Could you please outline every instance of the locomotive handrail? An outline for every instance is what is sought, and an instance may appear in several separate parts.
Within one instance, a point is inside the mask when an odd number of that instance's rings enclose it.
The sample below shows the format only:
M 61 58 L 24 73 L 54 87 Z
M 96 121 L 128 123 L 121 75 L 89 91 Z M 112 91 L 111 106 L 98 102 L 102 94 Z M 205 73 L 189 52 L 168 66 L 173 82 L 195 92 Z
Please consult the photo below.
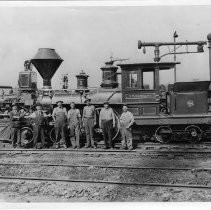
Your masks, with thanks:
M 106 101 L 108 101 L 119 91 L 114 91 L 107 99 Z
M 76 92 L 74 91 L 78 89 L 76 87 L 75 89 L 73 88 L 69 89 L 52 89 L 52 91 L 56 92 L 56 91 L 60 92 L 58 91 L 62 92 L 69 91 Z M 99 89 L 99 87 L 98 87 L 89 87 L 85 89 L 92 89 L 90 90 L 94 89 L 92 90 Z M 83 89 L 82 88 L 82 90 L 83 90 Z

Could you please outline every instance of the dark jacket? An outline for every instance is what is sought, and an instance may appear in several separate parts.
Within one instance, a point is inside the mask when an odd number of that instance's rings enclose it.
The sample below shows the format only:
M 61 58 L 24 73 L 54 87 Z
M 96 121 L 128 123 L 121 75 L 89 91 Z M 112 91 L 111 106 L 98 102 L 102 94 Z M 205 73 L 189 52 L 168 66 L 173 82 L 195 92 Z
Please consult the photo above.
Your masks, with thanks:
M 19 128 L 20 126 L 20 121 L 21 115 L 19 111 L 16 112 L 18 113 L 14 113 L 14 111 L 11 111 L 10 113 L 10 117 L 11 127 L 15 128 Z

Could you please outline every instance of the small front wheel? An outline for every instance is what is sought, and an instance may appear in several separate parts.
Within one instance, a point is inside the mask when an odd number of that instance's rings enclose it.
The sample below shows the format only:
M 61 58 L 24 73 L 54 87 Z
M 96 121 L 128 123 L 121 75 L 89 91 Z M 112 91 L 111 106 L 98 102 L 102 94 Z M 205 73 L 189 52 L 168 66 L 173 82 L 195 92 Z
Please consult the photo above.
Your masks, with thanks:
M 55 128 L 53 127 L 50 131 L 50 138 L 51 142 L 55 143 L 56 141 Z
M 29 127 L 24 127 L 20 129 L 20 142 L 22 146 L 27 146 L 33 142 L 33 130 Z

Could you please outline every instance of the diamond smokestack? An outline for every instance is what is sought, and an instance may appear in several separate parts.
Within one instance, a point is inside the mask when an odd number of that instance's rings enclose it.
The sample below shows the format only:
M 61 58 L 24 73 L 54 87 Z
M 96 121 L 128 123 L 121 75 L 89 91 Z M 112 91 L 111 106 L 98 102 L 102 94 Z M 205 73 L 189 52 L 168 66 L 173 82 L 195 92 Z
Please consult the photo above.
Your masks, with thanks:
M 31 59 L 32 64 L 34 65 L 39 73 L 43 79 L 43 89 L 51 89 L 51 80 L 53 76 L 63 61 L 60 56 L 56 53 L 55 49 L 45 48 L 40 48 L 37 53 L 33 59 Z

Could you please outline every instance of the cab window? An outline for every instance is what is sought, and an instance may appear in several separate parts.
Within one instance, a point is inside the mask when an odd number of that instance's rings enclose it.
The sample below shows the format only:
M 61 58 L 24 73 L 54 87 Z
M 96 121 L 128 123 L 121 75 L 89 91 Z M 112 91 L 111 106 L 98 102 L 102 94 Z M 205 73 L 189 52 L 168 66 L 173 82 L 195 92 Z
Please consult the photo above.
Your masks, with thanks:
M 129 87 L 138 87 L 138 76 L 137 72 L 130 72 L 129 75 Z
M 149 90 L 155 89 L 154 88 L 154 72 L 143 72 L 143 81 L 142 85 L 143 83 L 142 89 Z

